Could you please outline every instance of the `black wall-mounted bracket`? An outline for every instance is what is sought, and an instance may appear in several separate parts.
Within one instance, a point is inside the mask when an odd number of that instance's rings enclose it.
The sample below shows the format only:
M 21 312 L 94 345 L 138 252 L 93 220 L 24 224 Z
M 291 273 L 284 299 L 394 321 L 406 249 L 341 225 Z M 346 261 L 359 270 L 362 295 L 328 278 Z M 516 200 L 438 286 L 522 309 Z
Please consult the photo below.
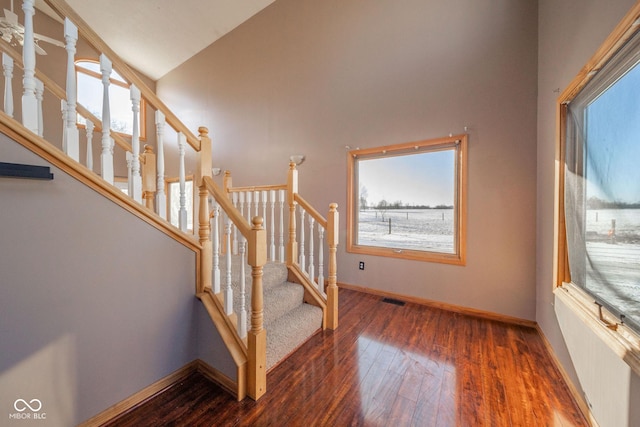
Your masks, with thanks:
M 54 176 L 50 171 L 50 167 L 10 163 L 0 162 L 0 177 L 21 178 L 47 180 L 53 180 Z

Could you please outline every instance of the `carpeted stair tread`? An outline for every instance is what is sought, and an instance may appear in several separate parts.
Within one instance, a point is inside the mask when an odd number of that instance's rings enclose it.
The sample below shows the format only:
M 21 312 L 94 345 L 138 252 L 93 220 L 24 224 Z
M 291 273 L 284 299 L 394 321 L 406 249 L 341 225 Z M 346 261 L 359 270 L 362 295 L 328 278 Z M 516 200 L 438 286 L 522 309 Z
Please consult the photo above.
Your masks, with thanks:
M 265 325 L 267 332 L 267 369 L 269 369 L 303 343 L 322 326 L 322 310 L 318 307 L 303 303 L 297 308 L 288 312 L 288 313 Z
M 285 263 L 267 262 L 263 268 L 263 289 L 265 290 L 273 286 L 276 286 L 287 280 L 288 276 L 288 272 Z M 233 256 L 231 270 L 233 287 L 237 287 L 239 282 L 240 274 L 240 264 L 238 256 Z M 226 266 L 223 259 L 221 259 L 219 269 L 220 267 L 221 287 L 223 290 L 226 282 Z M 251 268 L 249 265 L 245 265 L 245 281 L 247 289 L 250 289 L 252 284 Z
M 277 286 L 272 287 L 264 292 L 264 323 L 267 324 L 282 316 L 288 312 L 294 310 L 302 303 L 304 295 L 304 290 L 301 285 L 288 282 L 284 282 Z
M 264 326 L 267 331 L 267 368 L 271 368 L 282 359 L 303 343 L 322 326 L 322 309 L 303 302 L 304 294 L 304 288 L 299 284 L 287 282 L 288 272 L 286 265 L 282 263 L 268 262 L 263 268 L 263 295 L 264 309 L 263 316 Z M 239 313 L 241 300 L 240 289 L 240 256 L 232 256 L 231 270 L 234 312 Z M 245 265 L 245 308 L 247 312 L 247 319 L 250 319 L 252 279 L 250 266 Z M 220 258 L 221 289 L 224 294 L 226 280 L 226 266 L 224 258 Z

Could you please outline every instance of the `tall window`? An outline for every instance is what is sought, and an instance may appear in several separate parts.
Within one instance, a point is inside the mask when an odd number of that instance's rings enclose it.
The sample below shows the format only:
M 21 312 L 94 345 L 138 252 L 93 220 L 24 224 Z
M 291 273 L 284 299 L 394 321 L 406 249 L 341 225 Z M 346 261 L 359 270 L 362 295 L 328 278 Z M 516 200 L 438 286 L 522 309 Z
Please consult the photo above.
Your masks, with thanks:
M 349 176 L 347 218 L 347 252 L 457 264 L 465 264 L 466 149 L 467 143 L 466 135 L 362 150 L 349 151 L 348 164 Z
M 589 294 L 596 304 L 604 307 L 622 322 L 640 331 L 640 119 L 640 37 L 635 36 L 595 75 L 565 107 L 566 137 L 564 143 L 564 210 L 566 230 L 568 269 L 565 279 Z
M 102 119 L 103 86 L 99 62 L 88 60 L 80 60 L 76 62 L 77 86 L 77 94 L 78 102 L 98 118 Z M 111 130 L 130 136 L 133 130 L 133 119 L 132 104 L 130 98 L 130 85 L 115 70 L 111 72 L 109 91 L 111 126 Z M 141 139 L 145 139 L 146 133 L 144 120 L 139 119 L 145 116 L 145 103 L 142 99 L 138 120 Z M 84 124 L 84 118 L 78 117 L 79 124 Z

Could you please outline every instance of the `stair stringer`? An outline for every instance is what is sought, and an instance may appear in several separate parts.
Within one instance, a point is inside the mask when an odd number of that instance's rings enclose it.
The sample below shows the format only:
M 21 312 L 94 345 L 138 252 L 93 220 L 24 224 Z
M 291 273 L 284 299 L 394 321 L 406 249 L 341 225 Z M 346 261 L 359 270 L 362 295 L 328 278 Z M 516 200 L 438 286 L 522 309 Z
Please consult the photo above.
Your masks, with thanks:
M 307 275 L 302 272 L 297 264 L 287 265 L 288 273 L 288 281 L 299 284 L 304 287 L 304 302 L 321 308 L 323 312 L 322 325 L 322 330 L 326 329 L 327 323 L 327 304 L 325 299 L 308 277 Z
M 238 336 L 236 322 L 224 313 L 224 309 L 220 300 L 209 288 L 206 291 L 196 295 L 202 302 L 236 365 L 236 376 L 237 382 L 236 397 L 239 402 L 247 396 L 247 375 L 248 354 L 246 342 Z

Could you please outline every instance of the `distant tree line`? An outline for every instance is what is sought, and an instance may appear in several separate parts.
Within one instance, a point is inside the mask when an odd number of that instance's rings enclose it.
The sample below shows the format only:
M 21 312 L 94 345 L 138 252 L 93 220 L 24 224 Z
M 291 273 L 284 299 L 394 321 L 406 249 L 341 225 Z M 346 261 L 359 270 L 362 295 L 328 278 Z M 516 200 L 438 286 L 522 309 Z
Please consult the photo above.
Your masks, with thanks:
M 592 197 L 587 200 L 586 205 L 587 209 L 640 209 L 640 202 L 631 203 L 623 202 L 613 202 L 607 201 L 596 197 Z
M 368 189 L 363 185 L 360 190 L 359 198 L 360 210 L 374 209 L 383 211 L 397 209 L 453 209 L 454 205 L 447 205 L 441 204 L 434 206 L 424 205 L 420 205 L 405 203 L 401 201 L 389 202 L 387 200 L 383 199 L 376 204 L 369 205 L 368 200 Z

